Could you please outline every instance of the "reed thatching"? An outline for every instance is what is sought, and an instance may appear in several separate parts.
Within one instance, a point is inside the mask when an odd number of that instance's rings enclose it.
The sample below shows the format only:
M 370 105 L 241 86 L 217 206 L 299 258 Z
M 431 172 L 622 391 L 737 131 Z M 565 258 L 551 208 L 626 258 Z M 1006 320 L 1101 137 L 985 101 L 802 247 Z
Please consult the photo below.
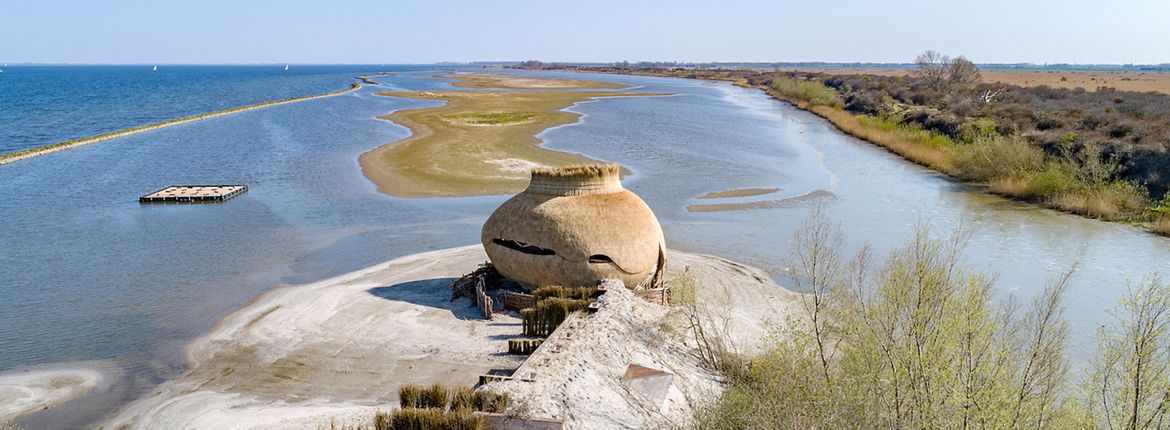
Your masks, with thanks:
M 522 328 L 524 336 L 537 336 L 544 337 L 550 335 L 571 313 L 586 310 L 594 300 L 582 300 L 559 298 L 554 297 L 539 301 L 535 307 L 521 311 L 522 317 Z
M 652 283 L 665 268 L 665 243 L 661 227 L 650 208 L 637 196 L 621 186 L 618 165 L 582 165 L 559 168 L 534 168 L 528 188 L 501 205 L 485 223 L 481 238 L 490 259 L 499 273 L 530 288 L 552 285 L 577 286 L 595 286 L 603 279 L 618 279 L 631 287 Z

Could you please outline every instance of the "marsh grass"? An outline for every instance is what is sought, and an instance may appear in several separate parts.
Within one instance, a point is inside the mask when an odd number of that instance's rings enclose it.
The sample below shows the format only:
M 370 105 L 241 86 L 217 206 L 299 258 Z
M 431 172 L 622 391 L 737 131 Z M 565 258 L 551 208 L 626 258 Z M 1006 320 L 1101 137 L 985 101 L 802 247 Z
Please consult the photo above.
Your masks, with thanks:
M 1154 232 L 1161 235 L 1166 236 L 1170 236 L 1170 214 L 1159 214 L 1152 223 L 1150 229 Z
M 799 79 L 783 75 L 775 75 L 772 82 L 771 89 L 776 92 L 786 97 L 810 104 L 815 105 L 838 107 L 842 106 L 842 102 L 836 91 L 824 85 L 820 81 Z
M 939 136 L 933 136 L 928 132 L 908 128 L 886 127 L 884 123 L 870 117 L 856 115 L 828 106 L 810 106 L 809 110 L 833 123 L 840 130 L 857 138 L 879 145 L 904 158 L 917 164 L 947 173 L 953 172 L 951 165 L 951 156 L 947 149 L 946 140 Z

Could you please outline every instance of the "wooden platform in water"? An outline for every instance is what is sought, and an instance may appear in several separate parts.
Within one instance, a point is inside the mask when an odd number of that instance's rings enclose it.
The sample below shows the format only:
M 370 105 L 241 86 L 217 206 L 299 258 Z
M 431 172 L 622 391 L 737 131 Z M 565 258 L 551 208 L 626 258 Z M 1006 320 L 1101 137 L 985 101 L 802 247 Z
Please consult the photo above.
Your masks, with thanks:
M 189 203 L 222 202 L 235 197 L 247 191 L 248 187 L 244 185 L 200 185 L 196 186 L 170 186 L 138 198 L 140 203 Z

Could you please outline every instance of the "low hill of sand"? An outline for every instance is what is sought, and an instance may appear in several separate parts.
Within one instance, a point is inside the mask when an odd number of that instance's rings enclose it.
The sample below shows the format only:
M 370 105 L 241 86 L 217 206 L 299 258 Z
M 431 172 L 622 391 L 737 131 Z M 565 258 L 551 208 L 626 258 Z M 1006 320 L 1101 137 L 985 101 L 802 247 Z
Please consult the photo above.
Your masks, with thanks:
M 450 301 L 449 282 L 487 260 L 481 246 L 476 245 L 408 256 L 339 277 L 307 285 L 276 288 L 218 322 L 215 329 L 189 346 L 190 371 L 120 411 L 103 428 L 183 428 L 312 429 L 368 423 L 376 411 L 393 409 L 400 385 L 439 383 L 472 387 L 483 373 L 517 368 L 524 358 L 507 354 L 507 339 L 520 336 L 520 321 L 514 312 L 500 312 L 487 321 L 467 298 Z M 492 388 L 513 393 L 513 406 L 533 416 L 564 419 L 568 428 L 614 428 L 687 420 L 693 406 L 685 398 L 713 399 L 720 389 L 717 377 L 699 366 L 687 336 L 675 333 L 675 311 L 639 300 L 624 291 L 605 296 L 603 309 L 581 320 L 592 328 L 586 337 L 549 358 L 533 382 L 512 381 Z M 736 348 L 749 353 L 758 349 L 770 323 L 776 323 L 790 312 L 797 296 L 773 283 L 763 272 L 715 257 L 673 252 L 667 254 L 675 271 L 688 267 L 703 286 L 697 294 L 711 325 L 726 328 Z M 630 363 L 677 374 L 668 385 L 653 385 L 660 395 L 640 395 L 621 379 Z

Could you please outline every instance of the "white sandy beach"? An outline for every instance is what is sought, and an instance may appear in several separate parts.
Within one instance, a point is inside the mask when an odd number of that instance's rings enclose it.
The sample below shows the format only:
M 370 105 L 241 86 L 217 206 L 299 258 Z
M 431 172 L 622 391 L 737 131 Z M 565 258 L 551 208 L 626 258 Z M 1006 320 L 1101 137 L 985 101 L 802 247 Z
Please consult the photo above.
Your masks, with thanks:
M 187 351 L 190 368 L 185 374 L 119 411 L 103 428 L 250 428 L 327 428 L 332 424 L 357 424 L 371 419 L 375 411 L 394 408 L 399 385 L 440 383 L 468 386 L 493 369 L 514 369 L 523 359 L 506 354 L 507 339 L 520 336 L 519 319 L 501 311 L 490 322 L 465 298 L 450 302 L 450 280 L 473 270 L 487 258 L 480 245 L 475 245 L 408 256 L 332 279 L 301 286 L 276 288 L 221 320 L 210 333 L 194 342 Z M 670 253 L 672 268 L 690 267 L 707 286 L 703 295 L 723 298 L 718 301 L 736 310 L 732 317 L 738 342 L 749 352 L 766 332 L 765 319 L 788 312 L 795 295 L 775 285 L 762 272 L 714 257 Z M 690 355 L 664 357 L 666 363 L 653 363 L 662 353 L 641 344 L 622 345 L 622 353 L 595 364 L 607 368 L 584 370 L 577 386 L 565 386 L 563 378 L 573 379 L 573 374 L 560 375 L 555 387 L 538 382 L 515 393 L 521 403 L 527 395 L 548 389 L 567 395 L 589 389 L 592 378 L 601 378 L 626 369 L 619 361 L 634 358 L 653 365 L 668 365 L 682 369 L 680 376 L 703 376 L 689 384 L 703 390 L 717 389 L 712 376 L 697 368 Z M 626 322 L 626 332 L 640 324 L 660 324 L 667 308 L 640 302 L 623 305 L 646 315 Z M 595 398 L 606 398 L 603 404 L 618 404 L 620 393 L 598 386 L 595 395 L 585 396 L 579 407 L 588 407 Z M 576 405 L 543 406 L 535 403 L 529 407 L 545 415 L 562 415 Z M 624 410 L 615 412 L 626 422 L 644 422 L 642 415 Z M 589 420 L 576 422 L 570 417 L 569 428 L 592 428 L 575 425 L 607 421 Z M 680 343 L 660 351 L 682 351 L 686 347 Z M 580 355 L 611 356 L 604 349 Z

